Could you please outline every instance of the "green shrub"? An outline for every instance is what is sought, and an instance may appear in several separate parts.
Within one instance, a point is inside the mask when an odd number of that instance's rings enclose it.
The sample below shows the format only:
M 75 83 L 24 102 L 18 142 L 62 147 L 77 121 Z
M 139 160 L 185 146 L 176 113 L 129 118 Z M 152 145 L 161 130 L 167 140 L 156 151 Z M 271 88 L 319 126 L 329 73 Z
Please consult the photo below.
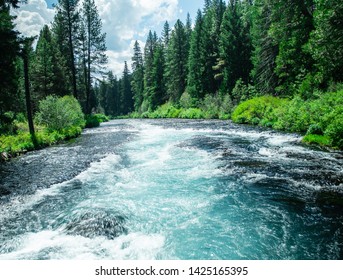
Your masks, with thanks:
M 25 151 L 33 150 L 34 146 L 31 137 L 29 133 L 20 133 L 17 135 L 4 135 L 0 136 L 0 152 L 7 152 L 12 154 L 16 154 L 20 152 Z
M 223 119 L 227 119 L 230 117 L 233 107 L 232 101 L 230 96 L 226 95 L 223 97 L 219 95 L 206 95 L 204 99 L 200 104 L 200 108 L 203 112 L 203 117 L 207 119 L 216 119 L 218 118 Z
M 219 113 L 222 102 L 220 96 L 206 95 L 204 99 L 201 103 L 201 105 L 200 107 L 205 114 L 206 119 L 215 119 L 219 117 Z
M 301 132 L 305 133 L 310 125 L 312 124 L 312 117 L 310 108 L 309 104 L 302 99 L 298 95 L 288 103 L 286 107 L 281 108 L 281 109 L 276 111 L 277 119 L 278 119 L 274 127 L 278 129 L 294 132 Z
M 274 110 L 278 109 L 279 107 L 284 105 L 286 102 L 285 100 L 270 96 L 263 96 L 261 97 L 257 97 L 242 103 L 235 109 L 232 115 L 232 120 L 237 123 L 254 124 L 259 124 L 264 118 L 264 123 L 269 122 L 277 122 L 277 116 Z
M 154 112 L 152 112 L 145 114 L 141 115 L 144 117 L 153 118 L 178 118 L 181 111 L 181 109 L 176 108 L 172 103 L 168 102 L 163 105 L 159 106 Z
M 136 119 L 138 119 L 142 117 L 142 115 L 138 112 L 133 112 L 129 114 L 129 118 Z
M 231 93 L 234 104 L 238 104 L 242 102 L 242 101 L 246 101 L 249 97 L 250 95 L 248 86 L 241 80 L 243 79 L 239 79 L 238 81 L 237 79 L 235 86 L 232 91 L 232 93 Z
M 100 126 L 100 122 L 98 118 L 96 117 L 98 116 L 92 115 L 86 115 L 85 118 L 86 124 L 86 128 L 91 128 L 98 127 Z
M 102 114 L 95 114 L 94 116 L 98 119 L 100 123 L 107 122 L 109 121 L 109 119 L 106 115 Z
M 64 129 L 75 126 L 82 127 L 85 125 L 84 116 L 82 112 L 81 107 L 77 100 L 71 96 L 67 96 L 60 98 L 53 96 L 49 96 L 45 99 L 39 102 L 39 110 L 37 114 L 35 119 L 38 124 L 45 125 L 50 132 L 55 131 L 61 131 Z
M 329 146 L 331 145 L 331 141 L 329 137 L 322 135 L 316 135 L 308 134 L 303 138 L 303 142 L 310 144 L 316 144 L 322 146 Z
M 298 95 L 291 100 L 283 99 L 267 96 L 255 98 L 242 103 L 237 107 L 232 116 L 233 122 L 252 124 L 256 124 L 286 131 L 306 133 L 304 141 L 308 143 L 315 143 L 321 145 L 332 146 L 343 150 L 343 90 L 332 93 L 323 93 L 317 92 L 318 96 L 313 100 L 304 100 Z
M 184 110 L 180 113 L 179 117 L 185 119 L 202 119 L 204 118 L 204 114 L 203 113 L 200 109 L 196 108 L 190 108 L 185 110 Z
M 322 127 L 318 124 L 314 124 L 310 125 L 308 129 L 306 134 L 309 135 L 322 135 L 324 134 L 323 131 Z
M 187 91 L 183 93 L 181 97 L 179 102 L 182 108 L 186 109 L 189 108 L 193 107 L 197 105 L 196 103 L 197 103 L 195 99 L 187 92 Z
M 343 149 L 343 112 L 340 112 L 342 113 L 336 115 L 336 117 L 330 124 L 325 131 L 325 136 L 329 137 L 330 138 L 332 142 L 332 146 L 341 149 Z

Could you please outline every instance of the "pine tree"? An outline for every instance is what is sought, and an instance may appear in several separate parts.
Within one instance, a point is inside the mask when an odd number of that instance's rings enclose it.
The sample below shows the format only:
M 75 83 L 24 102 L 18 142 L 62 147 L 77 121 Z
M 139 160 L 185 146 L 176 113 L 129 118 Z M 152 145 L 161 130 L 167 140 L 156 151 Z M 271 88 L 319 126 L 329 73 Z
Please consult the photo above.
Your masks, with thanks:
M 219 54 L 218 49 L 218 34 L 216 34 L 216 15 L 215 10 L 212 5 L 206 10 L 208 11 L 204 14 L 203 25 L 203 30 L 201 38 L 201 43 L 203 51 L 201 54 L 201 59 L 204 63 L 203 68 L 204 66 L 203 79 L 203 86 L 205 94 L 214 94 L 218 89 L 218 83 L 215 79 L 215 71 L 213 68 L 217 63 L 217 59 Z
M 162 42 L 158 42 L 154 55 L 153 67 L 152 74 L 153 86 L 148 90 L 149 94 L 148 97 L 149 109 L 153 111 L 160 105 L 167 101 L 166 88 L 164 79 L 165 77 L 164 73 L 165 71 L 165 61 L 164 48 Z
M 123 74 L 120 85 L 121 106 L 121 114 L 125 115 L 131 112 L 133 112 L 134 108 L 134 104 L 133 95 L 131 87 L 131 77 L 127 64 L 126 60 L 124 66 Z
M 149 32 L 145 46 L 144 51 L 144 100 L 142 104 L 142 111 L 147 111 L 149 107 L 148 101 L 149 91 L 153 86 L 154 84 L 153 72 L 154 54 L 156 49 L 157 43 L 157 37 L 156 33 L 152 33 L 152 31 L 149 31 Z
M 137 40 L 134 45 L 134 54 L 132 58 L 132 89 L 134 97 L 134 105 L 136 112 L 140 111 L 144 96 L 144 74 L 143 55 L 139 44 Z
M 77 79 L 76 56 L 76 47 L 78 43 L 77 33 L 80 19 L 78 9 L 78 4 L 79 0 L 59 0 L 57 7 L 57 13 L 54 20 L 53 28 L 53 32 L 56 37 L 56 42 L 62 54 L 65 55 L 67 63 L 68 70 L 68 74 L 74 97 L 78 98 Z
M 164 27 L 162 33 L 162 37 L 164 48 L 167 49 L 169 45 L 170 39 L 171 30 L 168 21 L 166 21 L 164 25 Z
M 82 106 L 84 112 L 87 112 L 87 92 L 90 93 L 87 90 L 88 82 L 88 69 L 87 65 L 88 51 L 88 46 L 86 30 L 85 23 L 84 21 L 81 21 L 79 25 L 78 43 L 79 43 L 76 50 L 77 50 L 77 59 L 78 79 L 78 83 L 79 95 L 78 99 Z
M 196 100 L 200 100 L 204 97 L 206 92 L 203 81 L 204 75 L 205 61 L 201 58 L 204 58 L 202 54 L 207 51 L 204 48 L 202 39 L 204 30 L 204 25 L 202 12 L 198 9 L 194 30 L 192 34 L 190 45 L 190 50 L 188 62 L 188 71 L 187 90 L 191 97 Z
M 187 45 L 187 36 L 184 25 L 179 19 L 176 23 L 172 32 L 170 43 L 168 51 L 167 62 L 167 72 L 166 79 L 167 77 L 168 95 L 170 100 L 174 102 L 178 102 L 183 92 L 185 91 L 187 75 L 187 62 L 188 58 Z
M 16 111 L 19 103 L 17 92 L 18 90 L 18 79 L 19 77 L 16 65 L 18 60 L 19 46 L 18 41 L 19 37 L 19 33 L 14 30 L 14 17 L 10 15 L 10 7 L 17 7 L 18 1 L 7 1 L 3 2 L 0 2 L 0 132 L 3 130 L 7 130 L 9 123 L 10 125 L 11 119 L 5 113 L 8 111 Z
M 315 31 L 311 34 L 310 45 L 309 43 L 310 52 L 314 58 L 316 67 L 318 72 L 317 76 L 321 82 L 327 85 L 331 80 L 334 82 L 343 82 L 343 77 L 342 73 L 343 65 L 343 19 L 343 8 L 342 1 L 338 0 L 325 1 L 323 0 L 314 1 L 316 5 L 307 9 L 311 14 L 314 9 L 314 19 Z
M 106 115 L 113 116 L 117 116 L 119 115 L 120 107 L 120 98 L 118 86 L 118 81 L 116 76 L 114 76 L 112 72 L 108 72 L 108 85 L 106 93 Z
M 272 22 L 271 19 L 271 5 L 270 0 L 257 0 L 253 6 L 252 19 L 252 27 L 251 32 L 253 48 L 252 57 L 253 68 L 251 74 L 256 89 L 262 94 L 274 94 L 276 88 L 278 84 L 278 78 L 274 71 L 276 67 L 276 58 L 278 54 L 278 45 L 269 34 L 269 30 Z
M 86 59 L 87 65 L 86 92 L 86 113 L 90 113 L 92 109 L 90 105 L 90 98 L 92 82 L 92 75 L 102 73 L 101 68 L 107 62 L 107 58 L 105 53 L 106 49 L 106 34 L 102 33 L 102 23 L 97 10 L 94 0 L 84 0 L 83 5 L 82 13 L 84 21 L 86 34 L 86 41 L 87 57 Z
M 41 31 L 39 37 L 38 41 L 34 55 L 34 61 L 32 67 L 31 75 L 33 86 L 33 90 L 35 97 L 37 105 L 38 105 L 38 101 L 46 97 L 50 94 L 52 94 L 53 81 L 53 77 L 52 50 L 52 44 L 51 34 L 49 29 L 46 24 Z
M 223 72 L 223 79 L 221 87 L 222 94 L 232 93 L 231 92 L 237 81 L 241 79 L 247 85 L 252 67 L 250 59 L 251 55 L 251 47 L 249 33 L 250 30 L 244 24 L 242 16 L 242 5 L 240 1 L 236 0 L 230 3 L 224 14 L 224 17 L 222 23 L 220 37 L 220 53 L 221 59 L 224 63 Z
M 59 52 L 49 27 L 45 25 L 40 33 L 35 52 L 34 52 L 31 70 L 32 94 L 37 106 L 39 100 L 49 95 L 63 96 L 69 93 L 69 84 L 65 82 L 61 84 L 61 81 L 66 81 L 65 73 L 66 69 L 64 60 Z
M 272 0 L 272 11 L 271 15 L 272 21 L 269 31 L 274 41 L 277 42 L 279 51 L 276 60 L 276 65 L 275 72 L 279 79 L 279 85 L 275 90 L 280 94 L 293 94 L 297 82 L 301 82 L 308 73 L 312 72 L 314 62 L 309 52 L 306 51 L 306 46 L 309 40 L 310 35 L 314 28 L 313 21 L 313 16 L 310 10 L 314 5 L 313 0 L 305 0 L 297 1 L 287 0 L 283 1 L 279 0 Z
M 212 5 L 212 0 L 205 0 L 204 3 L 204 13 L 206 14 Z

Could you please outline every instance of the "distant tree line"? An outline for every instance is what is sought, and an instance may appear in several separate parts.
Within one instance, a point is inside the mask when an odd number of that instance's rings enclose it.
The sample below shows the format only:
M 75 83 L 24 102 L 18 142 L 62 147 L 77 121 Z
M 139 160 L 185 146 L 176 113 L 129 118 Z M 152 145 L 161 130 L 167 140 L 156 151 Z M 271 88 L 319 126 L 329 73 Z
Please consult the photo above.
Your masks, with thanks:
M 123 76 L 124 82 L 113 81 L 113 76 L 99 84 L 99 90 L 104 98 L 110 92 L 116 94 L 117 98 L 111 97 L 113 102 L 119 102 L 118 106 L 110 106 L 113 110 L 106 113 L 118 115 L 134 111 L 141 113 L 154 110 L 168 101 L 177 106 L 197 107 L 209 95 L 213 100 L 229 100 L 233 106 L 244 100 L 259 95 L 271 95 L 285 97 L 292 97 L 299 93 L 303 99 L 313 99 L 315 90 L 325 90 L 329 85 L 342 82 L 343 56 L 343 2 L 338 0 L 329 1 L 323 0 L 230 0 L 227 4 L 221 0 L 206 0 L 203 10 L 198 10 L 193 27 L 189 14 L 185 24 L 178 20 L 172 29 L 166 21 L 160 38 L 155 32 L 150 31 L 143 49 L 136 40 L 134 47 L 132 61 L 132 74 L 125 68 Z

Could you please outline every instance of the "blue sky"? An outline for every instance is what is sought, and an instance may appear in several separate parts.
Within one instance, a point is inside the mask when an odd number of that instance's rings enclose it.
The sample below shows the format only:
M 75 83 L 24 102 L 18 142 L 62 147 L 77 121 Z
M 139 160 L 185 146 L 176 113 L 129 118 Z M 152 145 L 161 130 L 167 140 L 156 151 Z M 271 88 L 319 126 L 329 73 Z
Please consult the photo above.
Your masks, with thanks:
M 194 23 L 197 10 L 203 8 L 204 0 L 95 0 L 101 18 L 103 23 L 103 30 L 107 35 L 107 53 L 109 60 L 108 69 L 113 71 L 116 75 L 120 76 L 122 71 L 125 59 L 131 65 L 132 49 L 135 40 L 138 40 L 143 48 L 147 34 L 150 29 L 157 32 L 160 36 L 163 25 L 166 19 L 172 27 L 178 18 L 185 22 L 187 13 L 189 12 Z M 23 4 L 20 9 L 14 12 L 17 16 L 17 27 L 20 32 L 27 36 L 38 35 L 40 30 L 44 24 L 50 24 L 53 19 L 55 12 L 52 6 L 58 0 L 28 0 L 28 4 Z

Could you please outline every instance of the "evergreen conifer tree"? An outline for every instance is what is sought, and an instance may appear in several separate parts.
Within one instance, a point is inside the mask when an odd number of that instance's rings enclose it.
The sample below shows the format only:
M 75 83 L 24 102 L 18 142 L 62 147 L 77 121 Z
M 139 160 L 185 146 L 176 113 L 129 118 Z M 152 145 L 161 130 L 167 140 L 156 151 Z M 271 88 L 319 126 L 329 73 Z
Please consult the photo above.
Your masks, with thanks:
M 187 62 L 188 58 L 187 43 L 187 36 L 184 24 L 179 20 L 176 23 L 172 32 L 167 58 L 167 72 L 166 76 L 167 80 L 168 92 L 169 99 L 174 102 L 178 102 L 183 92 L 185 91 L 187 75 Z
M 80 18 L 78 10 L 78 6 L 79 0 L 59 0 L 57 6 L 57 12 L 55 16 L 53 28 L 53 32 L 56 38 L 56 42 L 61 52 L 66 58 L 68 70 L 68 74 L 74 97 L 78 98 L 77 79 L 76 56 L 76 48 L 78 44 L 78 40 L 77 36 Z
M 132 89 L 134 97 L 134 106 L 136 111 L 139 111 L 143 102 L 144 94 L 144 74 L 143 55 L 140 46 L 138 42 L 139 41 L 135 41 L 134 48 L 134 54 L 132 58 Z
M 92 75 L 100 73 L 103 73 L 101 68 L 107 61 L 107 57 L 105 53 L 106 49 L 106 34 L 102 32 L 102 23 L 97 10 L 94 0 L 84 0 L 83 5 L 82 13 L 85 27 L 86 35 L 87 63 L 87 68 L 86 87 L 86 113 L 90 113 L 92 109 L 90 105 L 90 96 L 92 84 Z

